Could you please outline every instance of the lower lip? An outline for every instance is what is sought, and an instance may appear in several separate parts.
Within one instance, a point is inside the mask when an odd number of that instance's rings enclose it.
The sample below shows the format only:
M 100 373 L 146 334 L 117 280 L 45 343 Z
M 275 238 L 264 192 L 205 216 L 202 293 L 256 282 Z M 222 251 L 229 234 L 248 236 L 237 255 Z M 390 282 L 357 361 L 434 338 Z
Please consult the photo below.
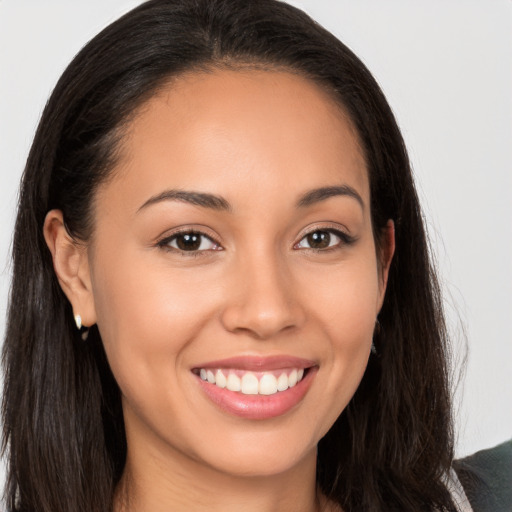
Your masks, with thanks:
M 222 388 L 201 379 L 197 375 L 197 381 L 209 399 L 221 409 L 226 412 L 243 418 L 257 420 L 269 419 L 280 416 L 288 412 L 302 400 L 307 392 L 313 380 L 316 373 L 316 368 L 309 368 L 303 379 L 294 386 L 284 391 L 278 392 L 272 395 L 247 395 Z

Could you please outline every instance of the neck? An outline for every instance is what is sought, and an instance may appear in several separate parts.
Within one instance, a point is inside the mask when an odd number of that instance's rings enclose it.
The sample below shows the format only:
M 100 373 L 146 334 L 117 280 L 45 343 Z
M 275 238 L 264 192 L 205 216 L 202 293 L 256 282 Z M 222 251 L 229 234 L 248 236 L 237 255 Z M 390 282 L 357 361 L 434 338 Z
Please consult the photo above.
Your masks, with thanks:
M 266 476 L 236 476 L 225 474 L 175 452 L 172 457 L 167 457 L 163 454 L 146 453 L 140 458 L 134 453 L 128 453 L 125 469 L 116 493 L 114 511 L 119 512 L 166 512 L 170 510 L 178 512 L 192 512 L 208 510 L 212 512 L 276 512 L 284 510 L 293 510 L 297 512 L 329 511 L 326 501 L 316 493 L 316 453 L 310 453 L 296 466 L 281 474 Z

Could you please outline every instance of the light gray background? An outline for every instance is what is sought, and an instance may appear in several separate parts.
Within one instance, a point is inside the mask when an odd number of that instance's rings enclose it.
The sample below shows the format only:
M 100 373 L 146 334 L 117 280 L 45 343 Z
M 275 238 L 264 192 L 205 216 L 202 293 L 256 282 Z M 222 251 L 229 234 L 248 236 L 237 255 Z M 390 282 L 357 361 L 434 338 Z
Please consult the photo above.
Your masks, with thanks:
M 469 347 L 465 376 L 456 388 L 457 456 L 464 455 L 512 437 L 512 326 L 512 2 L 508 0 L 306 0 L 290 2 L 304 9 L 355 51 L 374 73 L 395 112 L 409 148 L 436 258 L 439 264 L 449 322 L 455 346 L 454 376 L 458 380 L 466 339 Z M 0 0 L 0 332 L 3 338 L 10 275 L 9 256 L 18 183 L 39 116 L 55 81 L 76 52 L 103 27 L 140 2 L 135 0 L 91 0 L 80 2 L 49 0 Z M 0 466 L 0 482 L 4 477 Z

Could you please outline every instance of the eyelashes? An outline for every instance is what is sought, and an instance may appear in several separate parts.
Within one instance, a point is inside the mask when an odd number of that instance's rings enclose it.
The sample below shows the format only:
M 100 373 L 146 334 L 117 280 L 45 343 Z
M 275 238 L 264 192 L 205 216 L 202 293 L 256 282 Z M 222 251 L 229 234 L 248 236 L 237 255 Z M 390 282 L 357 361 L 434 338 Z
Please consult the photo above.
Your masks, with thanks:
M 304 235 L 298 243 L 294 245 L 294 249 L 308 249 L 316 251 L 326 251 L 338 248 L 345 245 L 350 245 L 356 240 L 346 233 L 336 229 L 330 228 L 325 229 L 316 229 Z
M 200 230 L 188 229 L 183 229 L 160 240 L 156 244 L 159 248 L 185 256 L 190 256 L 194 257 L 201 256 L 212 251 L 222 251 L 223 247 L 210 236 Z
M 181 230 L 163 238 L 156 243 L 157 247 L 186 256 L 190 256 L 194 257 L 208 255 L 215 251 L 223 251 L 224 249 L 219 242 L 215 240 L 212 236 L 200 230 L 186 228 Z M 302 235 L 299 241 L 293 245 L 293 249 L 298 250 L 304 250 L 316 253 L 327 253 L 342 249 L 343 247 L 352 245 L 356 240 L 356 238 L 339 229 L 328 227 L 315 227 Z
M 205 251 L 222 250 L 222 248 L 207 235 L 197 231 L 185 231 L 173 235 L 159 242 L 159 246 L 178 250 L 184 252 L 192 252 Z

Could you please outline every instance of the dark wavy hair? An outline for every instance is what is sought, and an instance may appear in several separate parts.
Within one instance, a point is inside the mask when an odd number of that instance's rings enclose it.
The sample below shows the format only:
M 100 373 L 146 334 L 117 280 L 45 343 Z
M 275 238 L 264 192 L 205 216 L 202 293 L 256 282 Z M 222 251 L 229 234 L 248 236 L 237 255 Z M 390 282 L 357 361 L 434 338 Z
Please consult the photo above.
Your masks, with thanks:
M 91 204 L 96 190 L 110 175 L 125 128 L 140 106 L 175 76 L 188 71 L 254 66 L 259 69 L 284 69 L 305 76 L 326 89 L 346 111 L 356 129 L 366 159 L 370 185 L 372 223 L 377 247 L 388 218 L 395 221 L 396 251 L 390 270 L 387 291 L 374 341 L 379 355 L 372 355 L 359 388 L 345 410 L 318 445 L 317 486 L 345 511 L 388 511 L 455 510 L 443 480 L 452 463 L 453 451 L 446 334 L 440 292 L 429 253 L 424 224 L 403 139 L 391 110 L 378 85 L 363 63 L 342 43 L 297 8 L 275 0 L 149 0 L 111 24 L 84 47 L 62 75 L 44 110 L 24 171 L 13 244 L 13 276 L 3 356 L 5 374 L 3 448 L 9 457 L 5 499 L 8 512 L 111 512 L 114 491 L 124 469 L 126 443 L 119 390 L 106 359 L 99 332 L 94 326 L 85 344 L 74 326 L 71 308 L 56 279 L 43 234 L 44 217 L 50 209 L 61 209 L 69 233 L 76 239 L 87 241 L 94 229 Z

